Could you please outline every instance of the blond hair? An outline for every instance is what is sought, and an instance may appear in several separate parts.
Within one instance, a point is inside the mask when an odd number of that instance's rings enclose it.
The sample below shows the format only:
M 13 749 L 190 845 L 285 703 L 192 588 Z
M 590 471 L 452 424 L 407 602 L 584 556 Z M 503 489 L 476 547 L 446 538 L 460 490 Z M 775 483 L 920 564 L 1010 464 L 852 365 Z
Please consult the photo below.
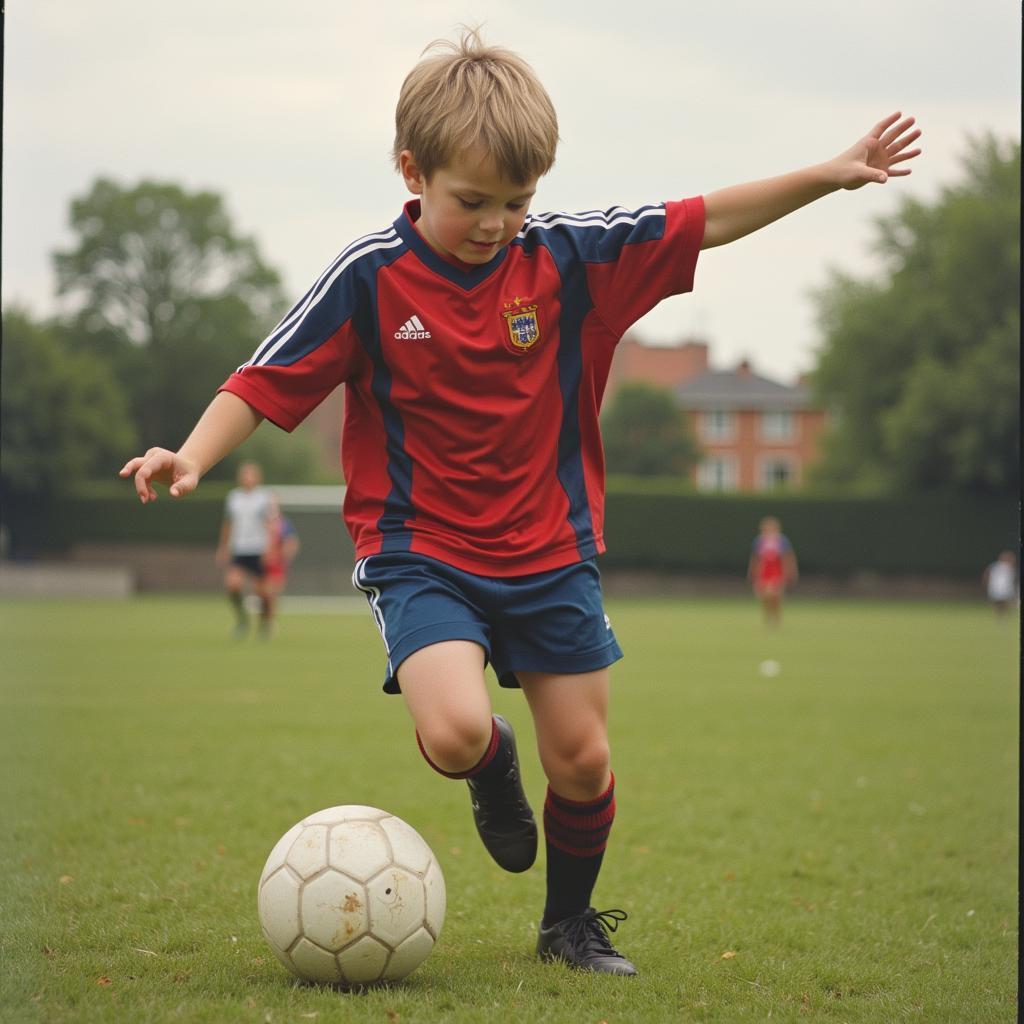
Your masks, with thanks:
M 554 163 L 558 137 L 557 118 L 551 100 L 529 65 L 519 56 L 501 47 L 485 45 L 477 28 L 464 28 L 458 42 L 435 40 L 422 52 L 439 51 L 421 60 L 404 80 L 396 110 L 396 131 L 393 156 L 397 167 L 400 153 L 409 149 L 426 179 L 450 162 L 456 154 L 480 146 L 494 162 L 500 174 L 517 185 L 544 175 Z

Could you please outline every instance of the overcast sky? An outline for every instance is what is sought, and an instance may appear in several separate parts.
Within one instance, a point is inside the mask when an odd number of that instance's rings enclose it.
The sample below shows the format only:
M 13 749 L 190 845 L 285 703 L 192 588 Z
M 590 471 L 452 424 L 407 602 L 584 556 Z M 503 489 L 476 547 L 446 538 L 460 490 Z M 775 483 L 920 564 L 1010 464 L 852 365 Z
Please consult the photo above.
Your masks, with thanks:
M 653 344 L 701 334 L 711 343 L 713 364 L 725 367 L 748 355 L 760 372 L 786 380 L 812 366 L 819 340 L 810 293 L 825 282 L 829 266 L 867 275 L 877 268 L 869 252 L 873 220 L 894 211 L 900 194 L 929 199 L 957 176 L 967 137 L 990 129 L 1003 138 L 1020 138 L 1020 4 L 1014 0 L 825 0 L 706 0 L 702 3 L 598 0 L 451 2 L 447 0 L 175 0 L 7 0 L 4 111 L 3 298 L 43 315 L 56 309 L 50 253 L 68 243 L 68 203 L 102 174 L 128 185 L 149 177 L 223 193 L 239 230 L 256 237 L 266 260 L 282 272 L 289 295 L 297 298 L 348 240 L 391 223 L 407 196 L 389 162 L 394 106 L 402 80 L 426 44 L 464 22 L 484 23 L 485 37 L 522 53 L 536 69 L 556 104 L 562 139 L 556 166 L 542 182 L 533 210 L 592 208 L 684 197 L 824 160 L 848 147 L 882 116 L 898 108 L 919 118 L 925 151 L 908 179 L 831 196 L 757 235 L 701 256 L 694 293 L 666 301 L 636 327 Z

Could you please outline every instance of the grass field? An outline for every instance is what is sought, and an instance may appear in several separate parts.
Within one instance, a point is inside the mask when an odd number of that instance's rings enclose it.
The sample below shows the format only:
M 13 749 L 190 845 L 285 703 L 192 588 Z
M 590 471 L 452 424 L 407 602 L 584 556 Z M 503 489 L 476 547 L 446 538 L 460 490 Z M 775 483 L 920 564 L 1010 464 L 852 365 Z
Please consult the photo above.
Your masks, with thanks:
M 1018 694 L 1016 625 L 996 622 L 984 606 L 793 602 L 781 633 L 767 634 L 748 601 L 618 601 L 608 608 L 627 657 L 613 672 L 612 737 L 620 809 L 594 903 L 630 912 L 614 940 L 642 969 L 640 979 L 595 978 L 533 961 L 532 949 L 543 892 L 542 865 L 523 876 L 508 876 L 489 861 L 474 833 L 464 786 L 433 775 L 421 762 L 401 701 L 379 693 L 382 650 L 368 615 L 287 616 L 272 643 L 231 643 L 227 606 L 212 599 L 143 598 L 129 603 L 8 603 L 0 605 L 2 828 L 0 1020 L 60 1022 L 556 1022 L 919 1021 L 976 1024 L 1016 1019 Z M 424 965 L 401 986 L 357 996 L 296 984 L 265 947 L 256 916 L 255 887 L 264 859 L 279 835 L 306 813 L 338 803 L 369 803 L 407 818 L 436 850 L 447 878 L 448 914 L 440 942 Z M 544 787 L 520 696 L 496 690 L 495 705 L 518 726 L 529 793 L 539 806 Z M 766 657 L 782 664 L 775 679 L 757 673 Z

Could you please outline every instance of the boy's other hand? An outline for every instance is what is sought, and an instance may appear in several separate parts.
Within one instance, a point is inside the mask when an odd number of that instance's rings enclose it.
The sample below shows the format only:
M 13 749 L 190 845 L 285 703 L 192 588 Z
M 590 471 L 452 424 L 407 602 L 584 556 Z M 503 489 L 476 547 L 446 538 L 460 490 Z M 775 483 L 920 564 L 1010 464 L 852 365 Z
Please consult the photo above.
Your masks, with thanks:
M 834 172 L 836 184 L 847 190 L 857 189 L 868 183 L 885 183 L 889 177 L 910 175 L 911 168 L 897 166 L 921 154 L 921 148 L 907 149 L 922 134 L 919 128 L 912 128 L 916 120 L 912 117 L 902 117 L 901 112 L 895 112 L 877 123 L 870 132 L 848 150 L 830 162 L 830 169 Z
M 194 464 L 173 452 L 160 448 L 150 448 L 143 457 L 131 458 L 119 472 L 120 477 L 125 478 L 134 475 L 134 486 L 142 504 L 157 500 L 158 495 L 153 486 L 154 482 L 168 485 L 171 497 L 180 498 L 190 493 L 198 486 L 199 475 Z

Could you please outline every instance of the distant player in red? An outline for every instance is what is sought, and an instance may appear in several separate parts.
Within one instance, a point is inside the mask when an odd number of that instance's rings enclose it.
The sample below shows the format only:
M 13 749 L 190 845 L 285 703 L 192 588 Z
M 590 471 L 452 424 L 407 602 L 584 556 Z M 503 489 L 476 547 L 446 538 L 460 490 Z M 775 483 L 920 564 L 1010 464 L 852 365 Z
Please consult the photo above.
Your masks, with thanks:
M 752 582 L 755 593 L 761 601 L 766 624 L 778 626 L 781 621 L 781 604 L 787 585 L 795 583 L 798 577 L 798 568 L 795 552 L 790 542 L 782 532 L 779 520 L 770 516 L 761 519 L 759 536 L 753 542 L 748 569 L 748 577 Z
M 665 297 L 691 291 L 699 250 L 730 243 L 828 194 L 909 173 L 914 119 L 891 114 L 835 159 L 795 172 L 686 199 L 573 213 L 529 213 L 539 180 L 554 164 L 559 128 L 549 96 L 523 59 L 467 31 L 459 43 L 439 44 L 404 80 L 396 112 L 394 162 L 413 198 L 394 221 L 348 245 L 222 389 L 178 452 L 155 448 L 123 466 L 143 503 L 155 499 L 154 481 L 180 498 L 266 418 L 290 431 L 339 384 L 346 386 L 342 454 L 346 490 L 344 516 L 356 547 L 355 585 L 366 595 L 387 652 L 384 690 L 403 695 L 425 760 L 443 776 L 467 780 L 477 830 L 491 856 L 509 872 L 529 869 L 537 853 L 537 825 L 522 786 L 512 727 L 492 711 L 484 669 L 491 663 L 502 686 L 521 687 L 530 709 L 545 777 L 546 900 L 536 948 L 539 956 L 585 970 L 632 976 L 637 970 L 609 941 L 625 912 L 590 906 L 616 809 L 607 730 L 610 666 L 622 655 L 604 610 L 595 557 L 603 551 L 604 467 L 598 415 L 615 347 L 626 330 Z M 608 139 L 592 140 L 595 168 Z
M 263 560 L 267 598 L 270 604 L 270 614 L 271 622 L 276 612 L 277 601 L 286 586 L 288 569 L 299 551 L 301 546 L 296 530 L 290 520 L 281 511 L 277 497 L 272 495 L 269 518 L 267 524 L 268 541 Z

